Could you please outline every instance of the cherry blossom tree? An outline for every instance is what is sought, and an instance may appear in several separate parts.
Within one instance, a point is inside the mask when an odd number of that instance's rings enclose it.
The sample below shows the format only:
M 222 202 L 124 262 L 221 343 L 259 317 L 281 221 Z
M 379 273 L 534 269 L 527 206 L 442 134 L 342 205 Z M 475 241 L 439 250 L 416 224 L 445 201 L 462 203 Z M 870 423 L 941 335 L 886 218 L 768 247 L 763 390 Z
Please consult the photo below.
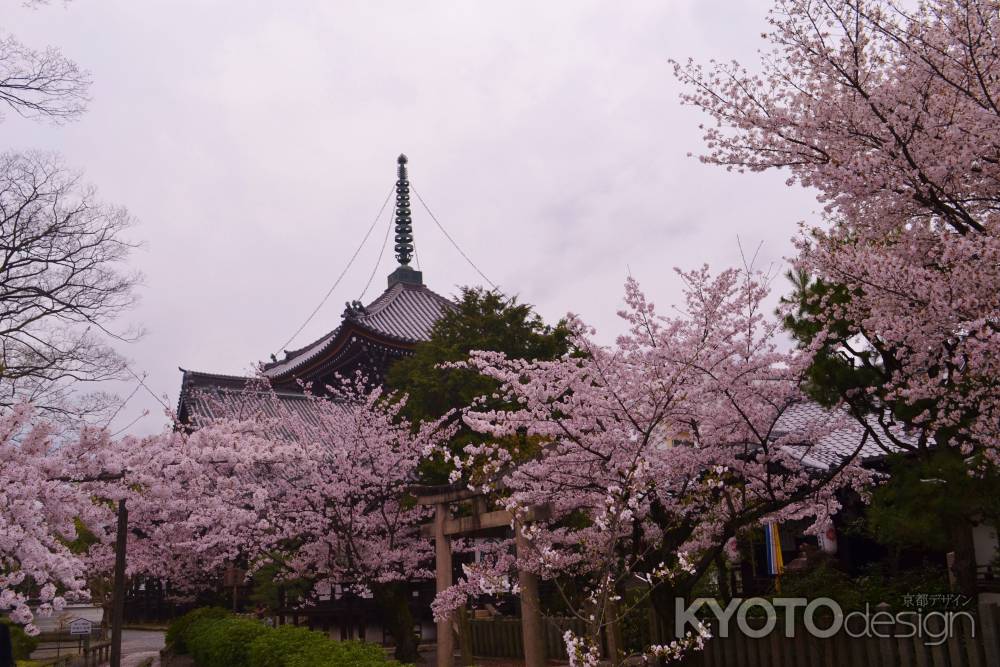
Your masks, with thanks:
M 54 425 L 38 419 L 29 404 L 19 404 L 0 416 L 0 611 L 8 612 L 12 621 L 24 625 L 27 634 L 37 634 L 38 630 L 33 622 L 35 613 L 46 615 L 61 609 L 66 601 L 85 597 L 85 563 L 68 546 L 77 536 L 77 520 L 95 524 L 106 519 L 107 512 L 95 504 L 68 473 L 72 470 L 64 454 Z M 74 446 L 99 447 L 108 444 L 107 432 L 88 429 Z M 29 600 L 37 604 L 34 613 L 29 605 Z
M 778 0 L 770 16 L 771 30 L 763 36 L 772 47 L 756 72 L 732 63 L 674 65 L 687 90 L 682 99 L 706 111 L 717 123 L 706 130 L 706 161 L 739 170 L 788 169 L 790 181 L 816 190 L 825 207 L 825 224 L 802 233 L 796 266 L 806 282 L 788 312 L 793 329 L 804 345 L 818 344 L 814 382 L 832 400 L 847 400 L 872 439 L 889 450 L 903 450 L 925 460 L 933 448 L 996 462 L 1000 429 L 1000 239 L 996 222 L 1000 205 L 1000 61 L 997 56 L 1000 13 L 994 0 L 927 0 L 912 4 L 890 0 Z M 963 591 L 974 593 L 974 565 L 970 549 L 960 549 L 957 570 Z M 955 544 L 970 544 L 968 526 L 956 526 Z
M 246 529 L 256 518 L 249 510 L 235 503 L 242 493 L 238 466 L 248 460 L 233 453 L 238 445 L 253 447 L 254 432 L 238 423 L 220 423 L 191 434 L 172 429 L 146 438 L 127 437 L 111 444 L 123 480 L 109 482 L 97 481 L 90 484 L 90 492 L 96 496 L 113 500 L 125 499 L 128 510 L 127 576 L 152 576 L 169 581 L 178 595 L 191 594 L 217 585 L 226 567 L 234 562 L 240 554 L 241 540 L 247 539 Z M 101 542 L 90 550 L 89 564 L 92 571 L 110 574 L 114 565 L 115 524 L 110 521 L 98 536 Z
M 113 506 L 125 499 L 129 512 L 127 576 L 150 576 L 171 581 L 175 590 L 191 593 L 216 586 L 224 571 L 235 564 L 251 571 L 267 564 L 277 564 L 288 578 L 305 578 L 319 590 L 337 584 L 359 591 L 370 590 L 383 605 L 401 657 L 412 659 L 416 651 L 405 585 L 429 576 L 430 543 L 419 533 L 428 511 L 410 502 L 408 487 L 416 481 L 416 467 L 421 457 L 444 447 L 454 430 L 441 420 L 414 426 L 400 415 L 406 399 L 386 394 L 359 379 L 326 399 L 305 394 L 280 397 L 263 384 L 213 398 L 217 415 L 191 432 L 173 428 L 153 437 L 112 439 L 106 429 L 86 428 L 72 441 L 45 422 L 31 423 L 32 409 L 22 404 L 0 420 L 0 471 L 4 476 L 0 550 L 5 572 L 0 582 L 0 600 L 18 623 L 31 623 L 28 595 L 41 598 L 43 613 L 63 604 L 63 594 L 84 596 L 85 578 L 112 572 L 116 525 Z M 75 555 L 67 545 L 77 537 L 77 521 L 97 538 L 85 555 Z
M 216 579 L 225 568 L 237 562 L 251 571 L 266 564 L 277 564 L 288 577 L 310 579 L 318 589 L 338 584 L 358 590 L 370 590 L 386 610 L 399 657 L 411 660 L 416 650 L 404 584 L 429 576 L 430 541 L 420 537 L 419 525 L 427 519 L 426 510 L 408 501 L 407 488 L 416 481 L 416 467 L 421 457 L 444 444 L 452 431 L 439 421 L 414 427 L 400 415 L 406 400 L 368 389 L 362 379 L 327 398 L 306 395 L 280 398 L 264 386 L 214 397 L 215 413 L 227 416 L 206 422 L 190 433 L 175 430 L 126 447 L 132 450 L 127 480 L 133 493 L 129 500 L 133 531 L 141 535 L 130 547 L 130 572 L 163 577 L 197 587 Z
M 626 309 L 620 314 L 629 328 L 610 348 L 595 343 L 592 330 L 573 319 L 575 353 L 550 362 L 509 359 L 498 353 L 474 352 L 467 364 L 499 382 L 501 395 L 481 399 L 464 417 L 469 426 L 494 437 L 494 444 L 466 447 L 466 457 L 456 457 L 454 478 L 464 477 L 474 488 L 498 495 L 515 518 L 515 528 L 530 546 L 516 564 L 560 585 L 565 578 L 587 581 L 584 601 L 564 593 L 565 603 L 589 625 L 586 637 L 565 637 L 573 663 L 588 664 L 595 660 L 601 629 L 620 620 L 627 609 L 621 604 L 624 591 L 643 583 L 657 613 L 671 628 L 676 597 L 685 597 L 737 536 L 764 520 L 811 519 L 822 528 L 839 506 L 835 491 L 848 485 L 859 487 L 868 480 L 850 452 L 836 467 L 818 465 L 809 454 L 842 420 L 837 410 L 794 431 L 781 428 L 782 415 L 804 400 L 801 385 L 810 357 L 807 351 L 782 352 L 776 343 L 781 323 L 764 316 L 769 277 L 747 270 L 729 270 L 714 276 L 705 268 L 680 274 L 686 289 L 686 304 L 676 316 L 661 316 L 631 279 L 626 285 Z M 484 585 L 495 587 L 503 572 L 474 571 L 436 604 L 439 617 Z M 695 633 L 649 647 L 649 652 L 664 658 L 677 657 L 705 640 Z M 520 408 L 507 411 L 484 409 L 487 399 L 513 401 Z

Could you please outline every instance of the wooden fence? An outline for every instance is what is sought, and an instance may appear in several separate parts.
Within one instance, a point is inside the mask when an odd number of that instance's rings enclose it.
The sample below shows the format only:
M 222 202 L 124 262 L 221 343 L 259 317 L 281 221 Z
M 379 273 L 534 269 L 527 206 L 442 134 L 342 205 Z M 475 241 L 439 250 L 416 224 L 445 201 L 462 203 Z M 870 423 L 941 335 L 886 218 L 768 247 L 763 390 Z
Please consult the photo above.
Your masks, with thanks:
M 691 656 L 683 662 L 684 667 L 1000 667 L 1000 606 L 983 606 L 970 624 L 970 617 L 964 614 L 953 617 L 951 632 L 944 634 L 945 619 L 932 613 L 913 625 L 879 623 L 876 628 L 882 637 L 851 637 L 843 628 L 831 638 L 814 638 L 798 623 L 793 637 L 785 637 L 783 621 L 779 619 L 773 631 L 759 639 L 749 638 L 737 628 L 734 617 L 730 637 L 713 636 L 707 643 L 704 651 Z M 520 618 L 499 618 L 488 620 L 469 620 L 473 654 L 480 657 L 521 658 L 523 654 Z M 585 625 L 577 619 L 545 618 L 545 641 L 548 659 L 567 659 L 561 634 L 568 628 L 582 635 Z M 749 621 L 752 628 L 762 627 L 763 618 Z M 851 623 L 851 632 L 860 635 L 860 628 Z M 817 625 L 823 629 L 829 625 L 817 618 Z
M 468 621 L 473 654 L 480 657 L 523 658 L 523 648 L 521 618 L 502 617 L 493 619 L 472 619 Z M 568 628 L 579 634 L 583 634 L 586 630 L 584 622 L 578 619 L 546 617 L 544 621 L 545 632 L 544 637 L 546 655 L 550 658 L 566 660 L 567 656 L 562 635 Z

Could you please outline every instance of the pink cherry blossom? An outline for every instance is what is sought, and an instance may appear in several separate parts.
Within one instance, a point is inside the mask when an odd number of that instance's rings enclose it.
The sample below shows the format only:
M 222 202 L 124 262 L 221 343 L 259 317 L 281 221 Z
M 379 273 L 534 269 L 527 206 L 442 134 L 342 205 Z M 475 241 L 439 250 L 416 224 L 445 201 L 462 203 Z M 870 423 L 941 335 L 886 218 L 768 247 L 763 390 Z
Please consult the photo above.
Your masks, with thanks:
M 303 577 L 326 589 L 333 584 L 367 587 L 428 577 L 432 571 L 430 541 L 419 536 L 419 525 L 428 519 L 428 510 L 407 500 L 407 488 L 416 482 L 416 467 L 423 454 L 443 445 L 452 431 L 438 422 L 413 426 L 400 415 L 406 399 L 367 389 L 360 379 L 328 398 L 306 395 L 281 398 L 264 385 L 208 399 L 215 401 L 214 413 L 224 416 L 202 424 L 194 432 L 170 431 L 149 439 L 123 444 L 131 527 L 129 571 L 168 579 L 191 590 L 216 582 L 226 568 L 235 563 L 250 571 L 267 563 L 277 563 L 287 577 Z
M 34 614 L 28 604 L 29 597 L 38 597 L 43 604 L 37 609 L 42 615 L 63 607 L 66 597 L 73 599 L 85 597 L 85 563 L 65 546 L 77 536 L 74 519 L 90 519 L 101 513 L 88 496 L 80 491 L 79 486 L 68 481 L 67 459 L 62 449 L 58 431 L 50 424 L 37 418 L 28 404 L 19 404 L 0 417 L 0 571 L 0 611 L 6 611 L 15 623 L 22 624 L 30 635 L 38 632 L 33 623 Z M 85 437 L 107 442 L 107 437 L 88 432 Z
M 705 131 L 707 150 L 702 160 L 741 170 L 787 169 L 790 181 L 816 190 L 825 207 L 825 225 L 802 232 L 796 264 L 810 275 L 846 289 L 848 303 L 817 302 L 827 330 L 816 337 L 855 366 L 869 369 L 878 377 L 875 386 L 845 395 L 875 440 L 886 447 L 922 452 L 934 445 L 955 447 L 965 454 L 978 450 L 996 462 L 1000 428 L 1000 234 L 997 229 L 1000 212 L 1000 43 L 1000 13 L 994 0 L 927 0 L 919 2 L 834 0 L 778 0 L 770 16 L 772 29 L 764 36 L 771 47 L 755 72 L 736 63 L 675 64 L 677 74 L 688 87 L 682 99 L 706 111 L 717 123 Z M 838 320 L 849 323 L 847 334 L 832 335 Z M 898 437 L 900 424 L 907 430 L 907 438 Z
M 515 526 L 531 549 L 519 554 L 517 565 L 559 585 L 564 576 L 586 582 L 583 602 L 566 594 L 564 601 L 589 625 L 588 636 L 568 638 L 567 649 L 579 664 L 589 664 L 602 627 L 621 617 L 620 593 L 639 580 L 649 588 L 689 586 L 701 577 L 734 536 L 764 520 L 812 519 L 823 525 L 839 507 L 835 492 L 846 486 L 863 487 L 870 479 L 850 452 L 839 466 L 817 467 L 809 455 L 824 437 L 843 424 L 843 415 L 837 410 L 791 431 L 779 427 L 784 413 L 806 399 L 801 388 L 810 360 L 809 350 L 785 352 L 778 348 L 780 325 L 764 308 L 770 277 L 747 270 L 728 270 L 714 276 L 704 268 L 679 274 L 686 291 L 686 303 L 676 316 L 662 316 L 631 279 L 626 285 L 626 309 L 620 313 L 629 330 L 610 347 L 596 344 L 588 327 L 573 319 L 575 353 L 554 361 L 525 361 L 490 352 L 474 352 L 467 365 L 498 381 L 503 399 L 520 406 L 513 410 L 488 410 L 484 400 L 469 408 L 464 420 L 473 428 L 494 438 L 492 443 L 467 447 L 458 472 L 474 488 L 495 493 L 515 518 Z M 650 655 L 673 658 L 704 643 L 700 636 L 649 649 Z M 465 598 L 450 593 L 439 605 L 460 604 Z M 475 587 L 468 578 L 456 586 L 468 595 Z

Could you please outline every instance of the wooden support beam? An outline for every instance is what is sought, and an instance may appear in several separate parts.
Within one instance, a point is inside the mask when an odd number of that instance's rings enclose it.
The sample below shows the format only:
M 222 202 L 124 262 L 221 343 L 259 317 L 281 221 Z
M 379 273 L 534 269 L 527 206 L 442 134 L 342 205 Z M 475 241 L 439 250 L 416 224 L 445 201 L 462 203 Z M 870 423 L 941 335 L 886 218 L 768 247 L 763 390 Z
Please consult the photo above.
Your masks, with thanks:
M 444 528 L 444 534 L 448 536 L 463 535 L 501 527 L 510 526 L 513 520 L 513 515 L 505 510 L 496 510 L 463 517 L 446 518 Z M 548 503 L 531 508 L 525 515 L 525 522 L 547 519 L 551 512 L 551 507 Z M 435 524 L 423 524 L 421 528 L 422 537 L 431 538 L 435 536 Z
M 118 502 L 117 527 L 115 549 L 115 560 L 112 608 L 110 662 L 111 667 L 120 667 L 122 655 L 122 633 L 125 602 L 127 542 L 128 534 L 128 513 L 125 499 L 120 499 Z
M 486 511 L 486 501 L 484 495 L 451 487 L 447 492 L 421 496 L 418 502 L 425 503 L 428 498 L 436 498 L 434 522 L 421 526 L 421 535 L 435 540 L 436 589 L 439 594 L 452 585 L 452 564 L 450 538 L 455 535 L 468 535 L 481 531 L 511 526 L 514 516 L 506 510 Z M 522 605 L 522 635 L 526 667 L 545 667 L 544 627 L 541 613 L 537 576 L 529 572 L 519 570 L 518 574 Z M 454 637 L 452 629 L 452 617 L 437 622 L 437 667 L 452 667 L 454 651 Z M 449 502 L 474 499 L 472 515 L 454 518 L 450 516 Z M 527 522 L 547 519 L 551 514 L 551 504 L 543 503 L 528 510 L 522 519 Z M 531 546 L 519 530 L 515 530 L 515 542 L 518 553 L 523 553 Z M 463 645 L 463 659 L 468 652 Z
M 513 516 L 505 510 L 498 510 L 481 514 L 455 518 L 449 518 L 445 520 L 443 531 L 445 536 L 451 536 L 496 528 L 510 525 Z M 436 524 L 425 524 L 421 526 L 421 532 L 423 537 L 434 537 L 436 528 Z
M 463 501 L 482 496 L 483 495 L 462 485 L 456 484 L 452 485 L 431 486 L 425 485 L 411 485 L 407 490 L 416 497 L 416 503 L 420 505 L 437 505 L 443 503 L 450 503 Z
M 538 586 L 538 577 L 533 573 L 519 569 L 518 573 L 521 601 L 521 617 L 525 667 L 545 667 L 545 658 L 544 630 Z M 530 547 L 528 540 L 522 535 L 521 530 L 515 530 L 515 543 L 518 556 L 526 555 Z
M 436 590 L 439 594 L 452 585 L 452 561 L 450 539 L 445 532 L 445 525 L 448 519 L 448 504 L 440 503 L 435 508 L 434 527 L 436 579 Z M 452 630 L 452 618 L 447 618 L 437 622 L 437 667 L 452 667 L 453 663 L 454 646 Z

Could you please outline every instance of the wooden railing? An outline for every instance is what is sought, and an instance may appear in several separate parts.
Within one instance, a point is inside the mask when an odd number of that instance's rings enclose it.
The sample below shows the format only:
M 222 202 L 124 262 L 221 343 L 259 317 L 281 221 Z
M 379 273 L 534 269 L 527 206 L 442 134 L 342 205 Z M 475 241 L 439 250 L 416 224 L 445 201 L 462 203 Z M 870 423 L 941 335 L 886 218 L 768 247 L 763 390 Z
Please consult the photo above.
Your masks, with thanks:
M 111 644 L 107 641 L 103 641 L 91 645 L 84 649 L 82 654 L 60 656 L 55 658 L 43 660 L 40 667 L 99 667 L 110 660 L 110 650 Z
M 101 642 L 88 647 L 84 652 L 84 667 L 98 667 L 110 660 L 110 656 L 111 642 Z

